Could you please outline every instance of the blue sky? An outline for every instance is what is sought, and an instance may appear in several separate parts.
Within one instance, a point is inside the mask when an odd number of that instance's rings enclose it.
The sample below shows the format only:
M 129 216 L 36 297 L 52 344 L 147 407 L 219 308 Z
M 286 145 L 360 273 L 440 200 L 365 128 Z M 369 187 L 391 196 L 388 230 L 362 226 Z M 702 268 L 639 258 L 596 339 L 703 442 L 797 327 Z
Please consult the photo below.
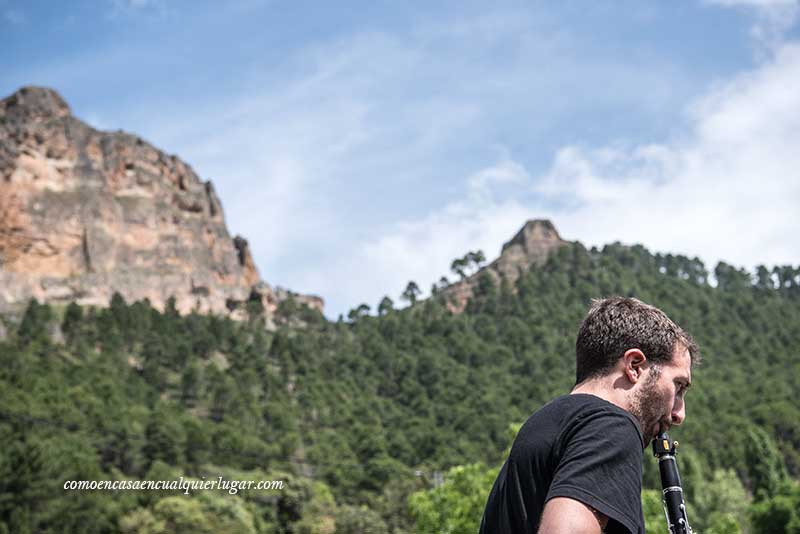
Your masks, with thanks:
M 270 283 L 323 296 L 331 318 L 363 302 L 374 306 L 385 293 L 396 299 L 411 278 L 426 288 L 449 270 L 450 260 L 478 247 L 491 259 L 528 218 L 551 218 L 564 238 L 595 246 L 611 242 L 641 243 L 654 251 L 699 255 L 711 267 L 720 259 L 746 267 L 800 262 L 800 209 L 800 41 L 797 0 L 753 0 L 570 2 L 337 2 L 113 0 L 54 2 L 0 0 L 0 94 L 6 95 L 26 84 L 45 85 L 60 91 L 78 117 L 101 129 L 132 131 L 190 163 L 202 179 L 212 179 L 223 202 L 229 229 L 249 239 L 262 277 Z

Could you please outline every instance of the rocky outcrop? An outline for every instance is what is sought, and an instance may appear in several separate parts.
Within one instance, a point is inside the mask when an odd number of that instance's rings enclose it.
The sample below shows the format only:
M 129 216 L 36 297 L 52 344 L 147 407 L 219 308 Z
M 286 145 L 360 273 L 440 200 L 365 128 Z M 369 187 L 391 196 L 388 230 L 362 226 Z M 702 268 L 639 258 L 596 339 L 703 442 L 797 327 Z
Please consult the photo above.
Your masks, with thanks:
M 471 296 L 472 297 L 481 277 L 485 274 L 491 277 L 493 283 L 498 284 L 504 278 L 512 287 L 521 274 L 533 266 L 539 266 L 544 264 L 551 253 L 569 242 L 562 240 L 553 223 L 549 220 L 537 219 L 527 221 L 515 236 L 509 241 L 503 245 L 500 256 L 490 264 L 472 275 L 441 290 L 440 294 L 444 297 L 450 310 L 456 313 L 462 312 Z
M 163 307 L 168 297 L 175 296 L 177 310 L 241 314 L 242 306 L 255 293 L 269 313 L 288 293 L 274 290 L 261 280 L 245 239 L 228 235 L 221 204 L 210 181 L 202 182 L 190 166 L 173 155 L 168 155 L 138 137 L 124 132 L 101 132 L 73 117 L 67 104 L 55 91 L 28 86 L 0 101 L 0 312 L 16 309 L 32 297 L 45 302 L 66 302 L 74 300 L 81 304 L 106 306 L 115 290 L 131 301 L 147 298 L 155 307 Z M 318 297 L 304 297 L 304 302 L 321 310 L 323 303 Z

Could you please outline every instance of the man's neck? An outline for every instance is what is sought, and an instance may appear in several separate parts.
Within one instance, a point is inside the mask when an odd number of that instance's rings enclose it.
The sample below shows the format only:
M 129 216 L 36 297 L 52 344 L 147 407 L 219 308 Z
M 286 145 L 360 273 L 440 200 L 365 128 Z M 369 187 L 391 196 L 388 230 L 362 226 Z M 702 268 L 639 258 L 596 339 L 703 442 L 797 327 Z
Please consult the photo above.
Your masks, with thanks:
M 607 377 L 587 380 L 576 385 L 569 394 L 590 394 L 598 397 L 618 406 L 627 411 L 630 407 L 627 391 L 618 388 L 614 388 Z

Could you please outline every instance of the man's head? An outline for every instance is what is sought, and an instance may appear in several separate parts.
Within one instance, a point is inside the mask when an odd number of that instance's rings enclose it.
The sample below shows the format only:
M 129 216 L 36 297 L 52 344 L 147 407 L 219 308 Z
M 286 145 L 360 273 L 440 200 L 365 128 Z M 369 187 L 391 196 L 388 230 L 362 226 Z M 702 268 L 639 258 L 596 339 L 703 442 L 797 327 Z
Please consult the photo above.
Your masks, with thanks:
M 684 393 L 691 383 L 691 366 L 699 361 L 699 350 L 692 337 L 672 321 L 659 309 L 632 298 L 613 297 L 594 301 L 580 327 L 576 343 L 576 383 L 614 375 L 614 387 L 626 392 L 628 410 L 639 420 L 645 437 L 650 438 L 660 430 L 666 430 L 671 424 L 680 424 L 685 416 Z
M 576 384 L 591 378 L 603 376 L 610 373 L 627 350 L 633 348 L 638 348 L 645 354 L 650 364 L 660 365 L 671 361 L 677 344 L 688 349 L 692 364 L 699 362 L 699 350 L 692 337 L 672 321 L 660 310 L 633 298 L 611 297 L 603 300 L 594 300 L 580 327 L 576 343 Z

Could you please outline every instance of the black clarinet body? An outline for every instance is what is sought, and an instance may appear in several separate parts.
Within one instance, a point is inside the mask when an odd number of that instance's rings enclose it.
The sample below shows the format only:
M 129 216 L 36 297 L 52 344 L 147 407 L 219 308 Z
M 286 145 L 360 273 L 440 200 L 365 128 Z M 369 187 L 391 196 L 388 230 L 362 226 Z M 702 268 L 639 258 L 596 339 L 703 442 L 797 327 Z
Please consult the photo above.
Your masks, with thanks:
M 678 442 L 671 440 L 666 432 L 662 432 L 652 443 L 654 455 L 658 458 L 660 475 L 662 486 L 662 500 L 670 534 L 692 534 L 692 530 L 688 522 L 680 477 L 675 456 Z

